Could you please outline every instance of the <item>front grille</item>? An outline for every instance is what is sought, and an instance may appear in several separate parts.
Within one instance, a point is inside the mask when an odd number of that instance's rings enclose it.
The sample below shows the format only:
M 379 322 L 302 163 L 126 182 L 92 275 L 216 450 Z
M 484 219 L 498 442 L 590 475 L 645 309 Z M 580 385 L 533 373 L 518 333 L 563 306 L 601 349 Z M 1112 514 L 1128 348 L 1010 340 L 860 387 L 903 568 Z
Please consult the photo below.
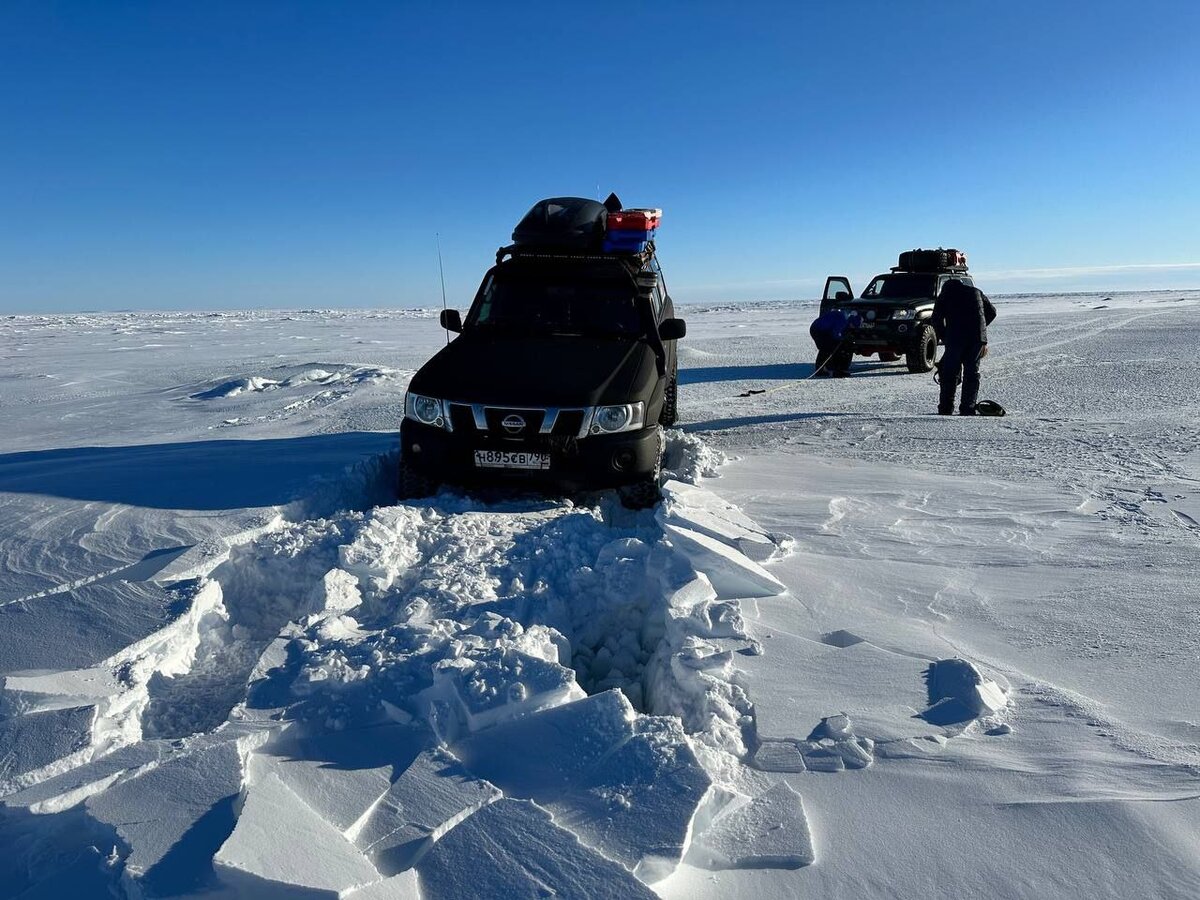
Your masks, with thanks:
M 583 410 L 560 410 L 551 431 L 552 435 L 573 437 L 578 435 L 583 424 L 585 414 Z
M 467 433 L 474 432 L 476 428 L 474 416 L 471 408 L 469 405 L 453 403 L 449 405 L 449 416 L 452 429 L 456 432 L 463 432 Z
M 484 409 L 488 433 L 500 436 L 516 438 L 527 437 L 538 434 L 545 416 L 545 410 L 519 409 L 511 409 L 488 407 Z

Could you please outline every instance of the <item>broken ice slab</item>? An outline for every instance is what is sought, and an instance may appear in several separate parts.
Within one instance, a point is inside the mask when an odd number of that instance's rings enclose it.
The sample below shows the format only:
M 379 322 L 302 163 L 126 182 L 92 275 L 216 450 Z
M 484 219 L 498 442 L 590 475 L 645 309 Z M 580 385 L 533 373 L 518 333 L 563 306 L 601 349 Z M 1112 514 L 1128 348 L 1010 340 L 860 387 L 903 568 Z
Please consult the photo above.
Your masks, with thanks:
M 797 868 L 814 863 L 815 856 L 810 829 L 800 796 L 785 782 L 780 782 L 748 803 L 721 816 L 698 838 L 689 858 L 714 869 L 747 868 Z
M 548 812 L 532 802 L 504 798 L 481 809 L 438 841 L 418 865 L 422 897 L 428 900 L 475 900 L 481 896 L 519 898 L 552 896 L 561 900 L 652 900 L 657 896 L 619 864 L 584 846 L 575 835 L 555 823 Z
M 252 783 L 273 773 L 311 808 L 343 833 L 349 832 L 390 788 L 395 771 L 402 770 L 426 745 L 428 737 L 415 729 L 399 725 L 387 725 L 343 731 L 319 731 L 310 734 L 297 724 L 285 730 L 260 751 L 251 756 L 247 768 Z
M 273 773 L 249 788 L 236 826 L 212 859 L 216 872 L 223 885 L 240 896 L 259 898 L 342 898 L 356 890 L 379 880 L 379 874 L 366 858 L 329 822 L 311 809 Z
M 752 762 L 755 767 L 767 772 L 798 773 L 806 771 L 807 767 L 798 742 L 789 740 L 766 740 L 761 742 L 754 752 Z
M 91 730 L 95 714 L 94 706 L 82 706 L 37 712 L 0 719 L 0 796 L 4 793 L 4 785 L 15 778 L 43 768 L 90 747 Z
M 32 669 L 85 669 L 98 665 L 109 657 L 159 631 L 185 611 L 184 592 L 147 581 L 129 582 L 114 574 L 111 580 L 103 580 L 0 607 L 0 671 L 11 672 Z
M 124 692 L 127 688 L 110 666 L 90 669 L 8 675 L 3 678 L 6 708 L 10 712 L 37 712 L 91 705 Z
M 136 880 L 146 894 L 171 895 L 197 890 L 211 877 L 211 855 L 222 839 L 234 828 L 235 806 L 243 781 L 241 752 L 235 739 L 189 752 L 178 753 L 120 780 L 86 800 L 85 807 L 94 819 L 113 826 L 131 851 L 125 861 L 125 878 Z
M 123 774 L 153 763 L 170 754 L 171 748 L 164 742 L 143 742 L 122 748 L 83 765 L 73 768 L 4 797 L 0 802 L 5 807 L 26 809 L 35 814 L 52 814 L 71 808 L 102 790 Z
M 448 752 L 431 748 L 419 754 L 395 781 L 352 834 L 356 844 L 384 874 L 397 873 L 415 864 L 426 851 L 450 829 L 483 806 L 499 798 L 500 792 L 490 784 L 473 776 Z
M 697 760 L 677 719 L 637 717 L 621 692 L 610 691 L 506 723 L 466 739 L 453 749 L 473 773 L 496 784 L 506 795 L 532 799 L 549 809 L 560 823 L 571 829 L 588 845 L 634 870 L 641 880 L 653 883 L 675 869 L 690 840 L 692 821 L 712 782 Z
M 489 727 L 510 718 L 584 697 L 584 692 L 575 681 L 573 671 L 556 663 L 506 647 L 494 647 L 483 650 L 469 650 L 462 656 L 441 661 L 434 666 L 433 685 L 425 693 L 424 699 L 431 704 L 440 701 L 447 703 L 465 729 L 472 732 Z M 442 731 L 456 737 L 453 723 L 441 723 Z
M 734 505 L 705 489 L 669 479 L 661 488 L 665 499 L 656 514 L 660 524 L 677 526 L 704 534 L 737 550 L 751 559 L 760 562 L 766 561 L 778 555 L 786 539 L 767 532 Z
M 328 571 L 319 584 L 315 585 L 310 599 L 312 608 L 318 611 L 316 615 L 328 615 L 333 616 L 353 610 L 361 604 L 362 598 L 357 577 L 342 569 L 335 568 Z
M 700 532 L 684 527 L 667 523 L 663 528 L 671 544 L 688 558 L 694 568 L 708 577 L 719 598 L 726 599 L 768 597 L 783 593 L 787 589 L 780 581 L 743 553 L 716 539 Z

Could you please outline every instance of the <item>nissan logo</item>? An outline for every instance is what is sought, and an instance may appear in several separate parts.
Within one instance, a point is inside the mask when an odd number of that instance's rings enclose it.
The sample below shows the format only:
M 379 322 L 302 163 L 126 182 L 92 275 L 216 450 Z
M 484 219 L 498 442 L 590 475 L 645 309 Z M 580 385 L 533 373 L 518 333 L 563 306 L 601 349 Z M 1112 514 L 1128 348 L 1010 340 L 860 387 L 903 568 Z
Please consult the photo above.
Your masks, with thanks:
M 526 426 L 526 422 L 520 415 L 512 414 L 503 419 L 501 423 L 502 427 L 509 433 L 516 434 L 522 431 Z

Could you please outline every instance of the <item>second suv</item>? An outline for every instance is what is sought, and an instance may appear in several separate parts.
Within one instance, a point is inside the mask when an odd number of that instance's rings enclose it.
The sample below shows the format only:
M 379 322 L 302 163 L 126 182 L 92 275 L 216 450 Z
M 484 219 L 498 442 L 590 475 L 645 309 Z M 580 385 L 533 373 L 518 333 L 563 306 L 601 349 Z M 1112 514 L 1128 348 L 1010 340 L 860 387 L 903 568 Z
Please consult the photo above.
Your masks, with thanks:
M 936 357 L 938 340 L 930 322 L 935 301 L 947 280 L 956 279 L 973 286 L 963 255 L 957 251 L 911 251 L 900 255 L 901 265 L 872 279 L 860 297 L 855 297 L 849 281 L 844 275 L 827 277 L 820 308 L 822 313 L 834 308 L 857 314 L 858 323 L 847 328 L 838 353 L 849 356 L 878 354 L 880 361 L 893 362 L 904 356 L 909 372 L 919 373 L 932 371 Z

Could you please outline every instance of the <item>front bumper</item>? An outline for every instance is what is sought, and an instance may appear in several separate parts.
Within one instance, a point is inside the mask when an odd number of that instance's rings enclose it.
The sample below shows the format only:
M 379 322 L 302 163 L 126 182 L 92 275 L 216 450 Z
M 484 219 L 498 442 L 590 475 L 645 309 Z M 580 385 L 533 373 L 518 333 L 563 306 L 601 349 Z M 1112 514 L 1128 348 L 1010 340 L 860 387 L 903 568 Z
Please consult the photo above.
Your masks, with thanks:
M 401 423 L 401 442 L 403 458 L 413 468 L 438 481 L 467 485 L 552 486 L 568 490 L 602 489 L 635 483 L 658 472 L 663 443 L 662 429 L 656 425 L 638 431 L 607 435 L 591 435 L 581 438 L 545 435 L 514 439 L 479 433 L 452 432 L 406 419 Z M 475 465 L 475 450 L 494 450 L 550 453 L 550 466 L 547 470 L 482 468 Z
M 915 347 L 918 343 L 923 327 L 928 324 L 928 318 L 919 320 L 879 321 L 867 327 L 850 327 L 844 334 L 843 343 L 845 347 L 853 352 L 870 354 L 880 350 L 903 353 Z

